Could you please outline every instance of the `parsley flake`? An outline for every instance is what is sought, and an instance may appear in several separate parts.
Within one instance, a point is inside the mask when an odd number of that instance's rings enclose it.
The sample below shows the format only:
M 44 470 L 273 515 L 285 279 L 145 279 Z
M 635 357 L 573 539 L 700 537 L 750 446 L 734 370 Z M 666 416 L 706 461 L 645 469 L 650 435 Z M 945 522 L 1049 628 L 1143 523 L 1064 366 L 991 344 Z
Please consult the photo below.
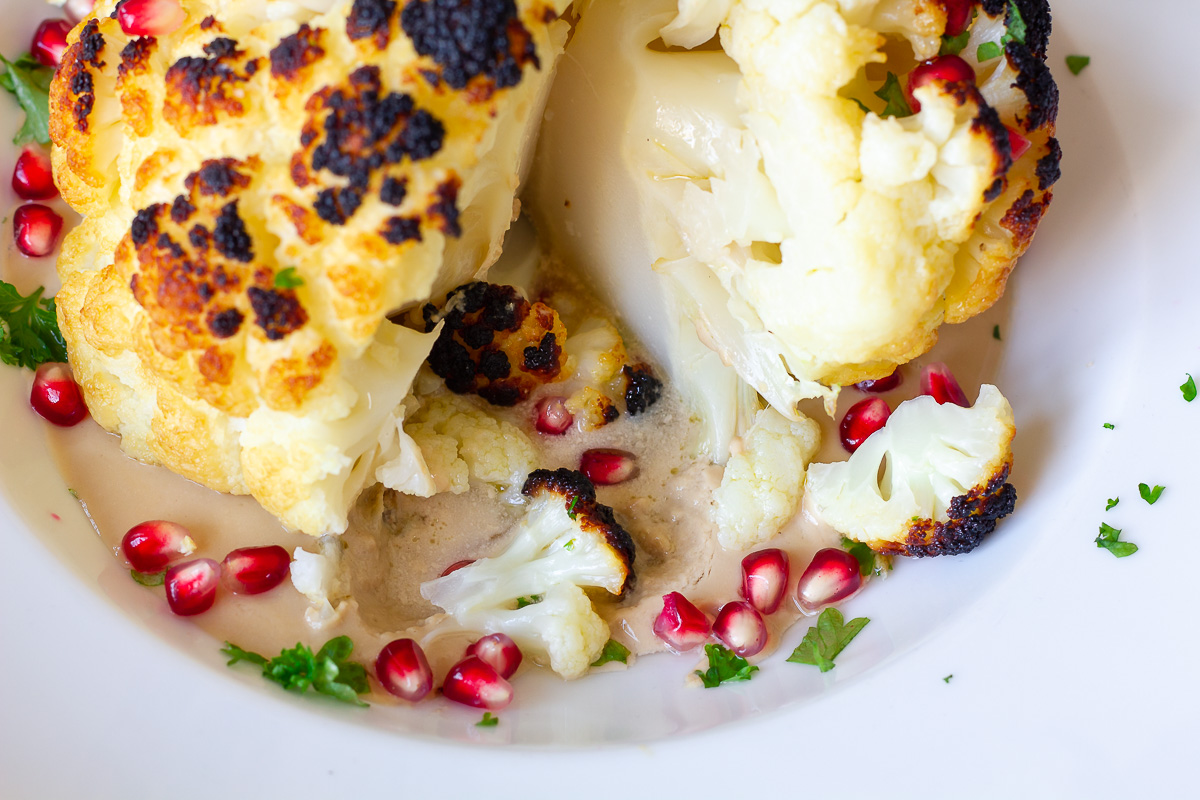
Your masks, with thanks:
M 227 641 L 221 651 L 230 658 L 227 665 L 231 666 L 241 661 L 247 661 L 261 667 L 263 676 L 290 691 L 302 694 L 310 689 L 343 702 L 360 706 L 368 706 L 357 696 L 369 691 L 366 668 L 361 664 L 347 660 L 353 649 L 353 643 L 346 635 L 328 640 L 315 655 L 309 647 L 299 643 L 294 648 L 282 650 L 278 657 L 269 659 L 259 654 L 245 650 Z
M 1000 46 L 994 42 L 984 42 L 978 46 L 976 56 L 977 60 L 981 63 L 998 58 L 1002 53 Z
M 1026 24 L 1018 6 L 1013 0 L 1009 0 L 1006 22 L 1006 32 L 999 43 L 1002 47 L 1011 42 L 1026 44 Z
M 304 285 L 305 283 L 304 279 L 298 275 L 295 267 L 288 267 L 275 274 L 273 282 L 274 288 L 281 289 L 294 289 Z
M 564 548 L 568 551 L 573 551 L 575 547 L 576 539 L 572 539 L 564 544 Z
M 57 322 L 54 298 L 43 298 L 44 288 L 40 287 L 28 296 L 24 296 L 12 285 L 0 280 L 0 362 L 33 370 L 45 362 L 65 362 L 67 358 L 66 346 Z
M 25 114 L 25 121 L 14 138 L 14 144 L 21 145 L 36 141 L 42 144 L 50 144 L 49 125 L 49 87 L 54 74 L 54 69 L 37 63 L 27 52 L 12 63 L 0 54 L 0 61 L 5 69 L 0 76 L 0 87 L 14 95 Z
M 886 102 L 886 106 L 880 116 L 885 117 L 908 117 L 913 113 L 898 78 L 894 73 L 888 72 L 883 86 L 873 94 Z
M 135 570 L 131 569 L 130 574 L 133 580 L 137 583 L 143 586 L 151 587 L 162 586 L 165 582 L 165 577 L 166 569 L 156 573 L 142 573 Z
M 1066 65 L 1070 72 L 1074 75 L 1078 76 L 1090 63 L 1090 57 L 1083 55 L 1068 55 L 1065 59 Z
M 1121 530 L 1102 522 L 1099 529 L 1100 533 L 1095 542 L 1098 547 L 1108 550 L 1114 557 L 1123 558 L 1137 552 L 1138 546 L 1134 543 L 1120 541 Z
M 870 108 L 861 101 L 853 97 L 847 98 L 848 99 L 853 102 L 866 114 L 872 113 Z
M 1002 341 L 1000 326 L 998 325 L 994 325 L 992 335 L 994 339 L 998 341 Z
M 709 661 L 709 668 L 705 671 L 696 670 L 695 674 L 699 676 L 705 688 L 715 688 L 725 682 L 747 681 L 751 679 L 753 673 L 759 670 L 757 666 L 749 664 L 746 659 L 736 655 L 726 647 L 715 644 L 706 644 L 704 649 Z
M 1187 374 L 1187 379 L 1180 387 L 1184 400 L 1189 403 L 1196 399 L 1197 395 L 1197 389 L 1195 381 L 1191 374 Z
M 855 541 L 843 536 L 841 542 L 842 547 L 858 561 L 861 576 L 866 577 L 876 570 L 876 562 L 875 553 L 869 546 L 864 543 Z
M 1108 430 L 1113 430 L 1115 429 L 1115 425 L 1111 423 L 1105 423 L 1104 422 L 1103 427 Z
M 1105 509 L 1106 511 L 1110 510 L 1118 505 L 1119 501 L 1119 497 L 1108 499 L 1106 505 Z
M 536 604 L 542 602 L 543 596 L 535 594 L 527 597 L 523 596 L 516 599 L 517 609 L 521 609 L 530 605 Z
M 965 30 L 957 36 L 951 37 L 943 35 L 941 45 L 939 51 L 939 55 L 959 55 L 966 46 L 970 38 L 970 34 L 969 30 Z
M 786 660 L 790 662 L 817 666 L 823 673 L 835 668 L 834 660 L 869 622 L 869 618 L 857 618 L 846 623 L 841 612 L 834 608 L 827 608 L 818 616 L 817 624 L 809 629 L 801 643 Z
M 474 725 L 477 727 L 496 727 L 499 723 L 499 718 L 491 714 L 491 712 L 485 711 L 483 717 Z
M 1166 487 L 1157 484 L 1152 490 L 1146 483 L 1140 483 L 1138 488 L 1141 498 L 1151 505 L 1157 502 L 1157 501 Z
M 628 663 L 628 658 L 630 651 L 625 646 L 613 639 L 609 639 L 606 643 L 599 657 L 590 665 L 593 667 L 598 667 L 610 662 Z
M 953 674 L 949 674 L 942 679 L 944 683 L 949 684 L 952 678 L 954 677 Z
M 574 496 L 567 510 L 569 518 L 573 521 L 577 520 L 577 513 L 575 509 L 578 502 L 578 496 Z

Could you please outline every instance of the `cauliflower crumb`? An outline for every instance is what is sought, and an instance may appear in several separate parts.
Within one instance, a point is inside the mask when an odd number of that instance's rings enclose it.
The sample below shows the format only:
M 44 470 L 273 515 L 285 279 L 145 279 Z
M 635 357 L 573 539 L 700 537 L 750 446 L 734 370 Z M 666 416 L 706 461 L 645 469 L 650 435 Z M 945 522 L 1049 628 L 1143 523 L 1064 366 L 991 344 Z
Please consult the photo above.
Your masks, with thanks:
M 290 570 L 290 578 L 296 590 L 307 597 L 312 605 L 305 612 L 305 620 L 310 627 L 319 630 L 337 622 L 343 617 L 347 606 L 344 587 L 340 578 L 340 568 L 342 545 L 336 537 L 326 536 L 319 539 L 320 553 L 314 553 L 298 547 L 294 552 Z
M 807 465 L 820 447 L 820 428 L 816 422 L 803 416 L 793 423 L 771 408 L 759 412 L 753 425 L 727 463 L 720 487 L 714 493 L 719 542 L 727 550 L 748 549 L 773 537 L 796 511 L 803 493 Z

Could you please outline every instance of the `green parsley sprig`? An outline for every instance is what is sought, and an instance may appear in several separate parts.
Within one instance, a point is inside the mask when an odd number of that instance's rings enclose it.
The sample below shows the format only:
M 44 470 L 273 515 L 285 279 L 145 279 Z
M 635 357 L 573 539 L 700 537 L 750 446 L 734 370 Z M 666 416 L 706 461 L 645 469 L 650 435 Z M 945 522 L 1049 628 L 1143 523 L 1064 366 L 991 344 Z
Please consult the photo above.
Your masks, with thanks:
M 1106 511 L 1110 510 L 1118 505 L 1119 501 L 1119 497 L 1108 499 L 1106 505 L 1105 509 Z
M 869 618 L 856 618 L 847 623 L 840 611 L 835 608 L 827 608 L 818 617 L 817 624 L 809 629 L 800 644 L 786 660 L 790 662 L 817 666 L 821 672 L 827 672 L 835 667 L 834 660 L 869 622 Z
M 0 55 L 4 70 L 0 77 L 0 87 L 14 95 L 25 114 L 25 121 L 14 138 L 14 144 L 21 145 L 33 142 L 49 145 L 49 87 L 54 74 L 54 69 L 40 64 L 27 53 L 22 55 L 14 62 Z
M 1179 387 L 1185 401 L 1190 403 L 1196 399 L 1197 395 L 1197 387 L 1194 379 L 1191 374 L 1187 374 L 1187 380 Z
M 598 667 L 611 662 L 628 663 L 628 658 L 630 651 L 623 645 L 615 640 L 609 639 L 606 643 L 599 657 L 590 665 L 593 667 Z
M 0 280 L 0 361 L 6 364 L 34 369 L 46 362 L 65 362 L 67 358 L 66 346 L 58 326 L 54 299 L 44 297 L 44 288 L 40 287 L 28 296 L 23 295 L 12 285 Z
M 695 674 L 699 676 L 705 688 L 715 688 L 724 683 L 750 680 L 753 673 L 759 670 L 758 666 L 750 665 L 745 658 L 738 656 L 724 646 L 715 644 L 706 644 L 704 649 L 708 658 L 709 668 L 704 671 L 696 670 Z
M 880 116 L 885 117 L 907 117 L 913 114 L 903 89 L 896 75 L 892 72 L 888 72 L 883 86 L 873 94 L 886 102 L 886 106 Z
M 278 657 L 269 659 L 259 654 L 245 650 L 227 641 L 221 651 L 230 658 L 227 665 L 232 666 L 243 660 L 261 666 L 263 677 L 278 684 L 287 690 L 303 694 L 310 689 L 343 702 L 363 707 L 368 706 L 357 696 L 369 691 L 366 668 L 362 664 L 348 660 L 354 646 L 349 636 L 340 636 L 329 640 L 314 654 L 311 648 L 299 643 L 293 648 L 282 650 Z
M 1155 504 L 1162 494 L 1165 488 L 1165 486 L 1157 485 L 1152 488 L 1146 483 L 1139 483 L 1139 493 L 1142 499 L 1151 505 Z
M 1078 76 L 1090 63 L 1090 57 L 1085 55 L 1068 55 L 1065 59 L 1066 65 L 1068 69 L 1073 75 Z
M 1122 531 L 1102 522 L 1099 529 L 1099 535 L 1095 540 L 1096 546 L 1108 550 L 1114 557 L 1123 558 L 1131 555 L 1138 551 L 1138 546 L 1132 542 L 1120 541 Z
M 476 727 L 486 728 L 499 726 L 499 718 L 487 711 L 485 711 L 482 718 L 478 722 L 474 723 Z

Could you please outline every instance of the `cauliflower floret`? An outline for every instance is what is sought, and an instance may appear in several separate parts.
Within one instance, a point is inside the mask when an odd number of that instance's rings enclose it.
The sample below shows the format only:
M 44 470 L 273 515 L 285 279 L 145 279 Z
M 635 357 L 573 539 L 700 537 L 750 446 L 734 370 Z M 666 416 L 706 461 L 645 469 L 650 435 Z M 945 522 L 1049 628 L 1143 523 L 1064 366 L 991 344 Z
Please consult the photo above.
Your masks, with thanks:
M 951 404 L 940 405 L 929 395 L 901 403 L 882 429 L 871 435 L 846 462 L 810 465 L 807 496 L 816 514 L 837 531 L 884 554 L 915 556 L 957 555 L 973 550 L 996 525 L 996 521 L 1012 512 L 1017 494 L 1007 480 L 1012 464 L 1011 442 L 1016 432 L 1010 405 L 994 386 L 984 384 L 974 407 L 966 408 Z
M 289 574 L 293 586 L 310 601 L 311 607 L 305 610 L 305 620 L 313 629 L 322 629 L 340 620 L 345 610 L 346 591 L 340 576 L 342 544 L 335 536 L 325 536 L 317 540 L 321 551 L 316 553 L 297 547 L 294 552 Z
M 633 580 L 634 545 L 628 533 L 615 521 L 611 509 L 596 502 L 594 487 L 581 473 L 562 469 L 534 471 L 521 491 L 529 499 L 529 509 L 515 527 L 508 547 L 497 556 L 481 559 L 450 574 L 421 585 L 421 595 L 450 614 L 461 627 L 486 633 L 504 632 L 535 653 L 547 654 L 552 668 L 565 678 L 580 677 L 608 640 L 608 626 L 598 617 L 580 586 L 602 589 L 620 598 Z
M 795 513 L 803 493 L 806 467 L 820 447 L 820 426 L 814 421 L 802 415 L 798 421 L 788 420 L 772 409 L 763 409 L 727 463 L 720 487 L 713 494 L 719 542 L 727 550 L 749 549 L 774 536 Z
M 404 425 L 404 431 L 418 446 L 432 479 L 432 491 L 412 491 L 408 493 L 424 496 L 446 491 L 461 494 L 469 489 L 471 481 L 487 484 L 499 491 L 511 493 L 521 485 L 534 466 L 536 455 L 530 439 L 519 429 L 510 423 L 498 420 L 465 398 L 450 394 L 440 394 L 421 399 L 419 408 Z
M 592 431 L 611 423 L 620 416 L 616 399 L 623 398 L 627 414 L 631 416 L 640 415 L 661 398 L 663 385 L 649 365 L 644 363 L 631 363 L 620 333 L 611 321 L 600 318 L 588 318 L 568 337 L 564 346 L 571 377 L 584 385 L 572 392 L 566 401 L 566 406 L 576 418 L 577 424 L 582 431 Z

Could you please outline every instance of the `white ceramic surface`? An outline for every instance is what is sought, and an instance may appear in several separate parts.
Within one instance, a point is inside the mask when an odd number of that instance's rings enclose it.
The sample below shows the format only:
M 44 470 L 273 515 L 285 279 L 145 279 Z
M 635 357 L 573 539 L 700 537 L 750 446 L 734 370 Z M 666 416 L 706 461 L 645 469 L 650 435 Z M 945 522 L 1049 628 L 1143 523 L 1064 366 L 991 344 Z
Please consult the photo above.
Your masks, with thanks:
M 476 715 L 440 704 L 418 714 L 364 713 L 287 696 L 251 674 L 228 671 L 209 639 L 152 605 L 148 594 L 118 577 L 46 458 L 42 433 L 25 404 L 28 375 L 0 368 L 0 542 L 0 798 L 491 796 L 528 798 L 661 796 L 758 789 L 798 796 L 1095 797 L 1188 793 L 1191 756 L 1200 735 L 1200 692 L 1196 688 L 1195 601 L 1188 585 L 1199 528 L 1190 509 L 1200 474 L 1192 457 L 1200 444 L 1200 402 L 1184 403 L 1177 388 L 1188 372 L 1200 377 L 1200 279 L 1191 235 L 1200 165 L 1200 112 L 1191 100 L 1190 37 L 1200 23 L 1200 9 L 1190 0 L 1163 0 L 1144 18 L 1116 0 L 1056 0 L 1052 60 L 1062 92 L 1060 133 L 1066 156 L 1054 208 L 1010 285 L 1011 308 L 997 380 L 1017 412 L 1019 513 L 972 557 L 910 564 L 845 608 L 874 620 L 828 675 L 771 660 L 751 683 L 712 692 L 679 687 L 690 660 L 645 659 L 630 673 L 598 676 L 572 686 L 522 679 L 522 699 L 495 730 L 474 729 Z M 16 53 L 44 12 L 33 0 L 0 0 L 12 21 L 0 31 L 0 52 Z M 1091 544 L 1101 520 L 1121 527 L 1142 550 L 1120 561 Z M 23 261 L 13 254 L 5 226 L 6 278 L 27 286 L 45 281 L 51 265 Z M 1061 66 L 1066 53 L 1088 53 L 1093 63 L 1077 78 Z M 1168 488 L 1153 508 L 1136 497 L 1142 481 Z M 565 750 L 462 746 L 503 743 L 587 745 Z M 9 105 L 2 105 L 0 139 L 19 124 Z M 0 147 L 0 175 L 10 175 L 13 152 Z M 1122 505 L 1105 514 L 1104 499 L 1118 495 Z M 16 203 L 5 187 L 2 207 Z

